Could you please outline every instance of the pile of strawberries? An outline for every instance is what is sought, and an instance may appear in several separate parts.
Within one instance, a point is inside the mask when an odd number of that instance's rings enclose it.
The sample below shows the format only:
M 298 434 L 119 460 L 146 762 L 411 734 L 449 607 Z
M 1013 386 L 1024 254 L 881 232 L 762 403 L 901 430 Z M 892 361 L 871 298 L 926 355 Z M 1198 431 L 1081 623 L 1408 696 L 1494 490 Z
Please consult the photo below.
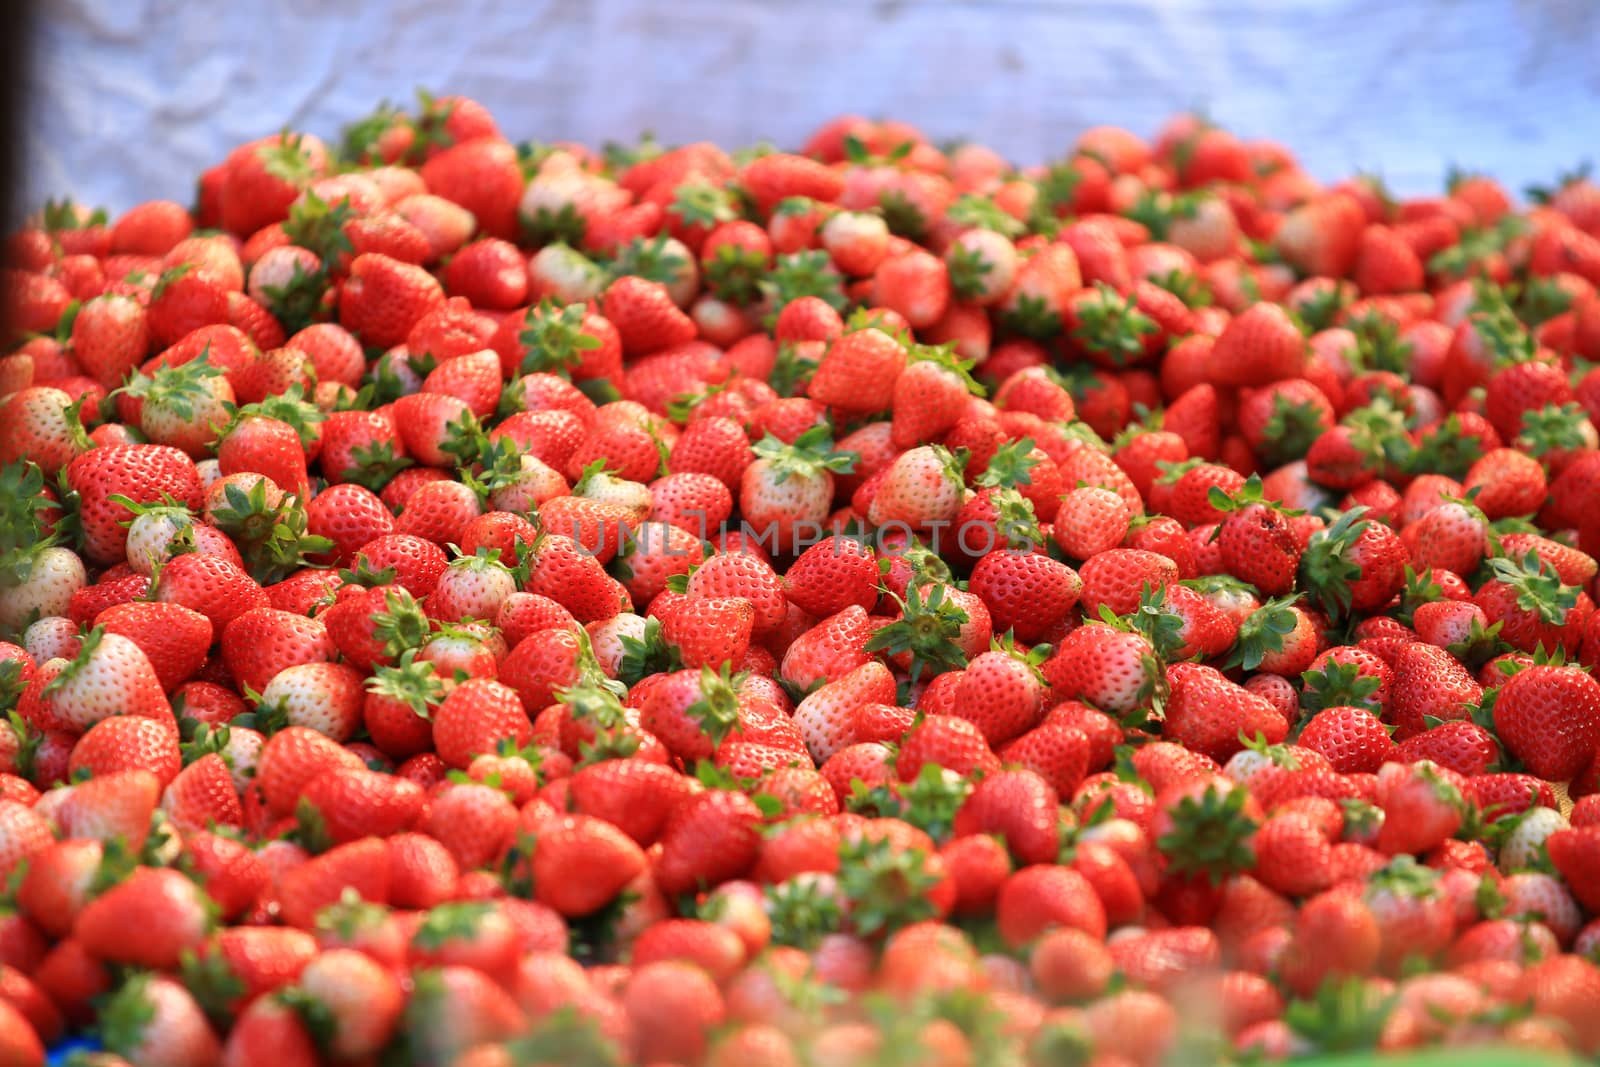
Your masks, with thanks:
M 288 132 L 243 145 L 200 178 L 197 208 L 149 201 L 117 217 L 56 203 L 4 243 L 0 439 L 0 1066 L 35 1067 L 64 1035 L 99 1043 L 80 1063 L 139 1067 L 921 1064 L 1136 1065 L 1499 1042 L 1568 1055 L 1600 1053 L 1600 580 L 1600 185 L 1572 176 L 1521 210 L 1492 178 L 1457 174 L 1444 195 L 1395 201 L 1373 177 L 1321 185 L 1283 148 L 1180 116 L 1149 142 L 1114 127 L 1088 130 L 1060 163 L 1018 171 L 981 145 L 937 148 L 909 125 L 845 117 L 825 125 L 800 151 L 512 144 L 474 100 L 426 97 L 353 125 L 338 148 Z

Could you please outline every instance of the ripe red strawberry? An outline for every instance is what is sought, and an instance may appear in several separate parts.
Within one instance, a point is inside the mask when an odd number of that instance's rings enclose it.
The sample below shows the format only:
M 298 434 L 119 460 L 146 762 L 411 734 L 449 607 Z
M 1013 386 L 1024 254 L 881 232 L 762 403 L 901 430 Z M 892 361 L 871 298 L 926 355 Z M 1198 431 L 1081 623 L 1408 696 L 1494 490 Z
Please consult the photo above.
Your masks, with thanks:
M 439 283 L 422 268 L 396 260 L 380 253 L 368 253 L 356 257 L 351 263 L 349 276 L 342 289 L 339 302 L 340 323 L 369 345 L 384 348 L 403 342 L 414 325 L 444 297 Z
M 1043 708 L 1044 684 L 1035 666 L 1020 655 L 1006 650 L 981 653 L 963 671 L 954 693 L 954 714 L 974 723 L 992 747 L 997 747 L 1024 733 L 1038 724 Z
M 609 903 L 646 868 L 647 862 L 643 850 L 629 837 L 607 821 L 581 814 L 564 816 L 541 829 L 531 863 L 538 900 L 564 916 L 577 917 L 592 914 Z
M 358 768 L 348 768 L 317 776 L 302 791 L 297 809 L 297 818 L 308 833 L 323 839 L 330 845 L 344 844 L 368 835 L 386 837 L 412 828 L 424 810 L 425 796 L 420 786 L 395 776 Z
M 95 724 L 78 739 L 68 764 L 69 774 L 80 778 L 110 774 L 121 771 L 144 770 L 154 774 L 163 787 L 178 774 L 183 764 L 174 722 L 119 714 Z
M 601 304 L 603 315 L 616 329 L 620 336 L 624 352 L 631 356 L 645 355 L 692 341 L 697 333 L 693 320 L 676 306 L 666 288 L 658 282 L 633 275 L 622 275 L 606 288 Z
M 1307 274 L 1338 278 L 1346 276 L 1355 265 L 1358 256 L 1364 214 L 1354 197 L 1342 192 L 1315 199 L 1298 207 L 1285 218 L 1274 239 L 1275 247 L 1289 263 Z
M 1260 386 L 1301 375 L 1306 351 L 1306 341 L 1284 310 L 1273 303 L 1262 301 L 1232 319 L 1217 340 L 1209 361 L 1212 382 L 1217 385 Z
M 1080 606 L 1086 615 L 1096 615 L 1102 606 L 1119 615 L 1131 614 L 1138 606 L 1145 586 L 1157 591 L 1178 581 L 1177 565 L 1167 557 L 1143 550 L 1118 548 L 1103 552 L 1083 564 L 1078 570 L 1084 584 Z
M 187 878 L 175 870 L 159 868 L 137 868 L 128 880 L 111 888 L 85 906 L 74 923 L 74 936 L 92 953 L 107 961 L 156 968 L 176 968 L 184 951 L 198 949 L 210 929 L 203 893 Z
M 1378 774 L 1377 804 L 1385 810 L 1385 819 L 1378 838 L 1378 849 L 1392 855 L 1404 852 L 1421 852 L 1450 837 L 1460 825 L 1465 813 L 1464 780 L 1454 773 L 1424 761 L 1409 766 L 1396 763 L 1387 764 Z
M 1005 880 L 1000 890 L 996 910 L 1001 935 L 1009 945 L 1020 946 L 1030 942 L 1040 934 L 1057 927 L 1077 929 L 1098 940 L 1103 939 L 1106 924 L 1105 911 L 1089 882 L 1078 872 L 1069 868 L 1041 864 L 1023 868 Z
M 744 874 L 754 862 L 760 847 L 761 812 L 750 799 L 742 794 L 723 790 L 710 790 L 686 801 L 677 808 L 669 820 L 661 840 L 662 851 L 655 868 L 655 879 L 665 893 L 681 893 L 698 886 L 712 886 Z
M 1287 737 L 1288 723 L 1282 714 L 1260 697 L 1230 682 L 1213 668 L 1180 664 L 1169 668 L 1167 674 L 1171 690 L 1167 700 L 1163 735 L 1221 763 L 1245 746 L 1243 740 L 1262 736 L 1270 744 L 1280 743 Z
M 353 892 L 359 899 L 381 904 L 388 898 L 390 872 L 387 849 L 380 839 L 369 837 L 336 847 L 288 871 L 279 881 L 280 912 L 288 924 L 304 930 L 312 929 L 320 911 L 340 901 L 345 892 Z
M 870 327 L 848 332 L 836 338 L 828 345 L 807 386 L 807 395 L 838 410 L 854 415 L 888 410 L 894 397 L 896 381 L 907 365 L 907 351 L 900 343 L 880 329 Z
M 1514 648 L 1527 652 L 1560 648 L 1570 652 L 1578 648 L 1593 604 L 1581 589 L 1564 585 L 1553 569 L 1531 552 L 1521 561 L 1498 557 L 1488 563 L 1494 576 L 1481 586 L 1473 599 L 1491 624 L 1499 623 L 1499 637 Z
M 835 170 L 806 157 L 780 153 L 773 153 L 754 158 L 744 166 L 740 174 L 740 183 L 748 191 L 762 215 L 771 214 L 781 201 L 795 197 L 804 197 L 825 203 L 836 201 L 843 190 L 843 179 Z
M 151 338 L 160 346 L 174 345 L 201 327 L 229 323 L 228 291 L 213 273 L 186 264 L 169 270 L 161 275 L 152 293 L 147 311 L 146 320 Z
M 1018 640 L 1028 642 L 1041 640 L 1069 614 L 1079 598 L 1083 583 L 1070 567 L 1042 554 L 998 549 L 984 555 L 973 569 L 969 585 L 970 591 L 982 599 L 990 612 L 995 630 L 1011 630 Z
M 163 445 L 108 445 L 87 451 L 66 466 L 66 480 L 77 495 L 85 556 L 103 566 L 123 559 L 128 530 L 120 524 L 132 516 L 119 497 L 143 504 L 159 503 L 165 495 L 197 511 L 201 503 L 201 485 L 193 461 L 179 450 Z
M 200 668 L 212 643 L 212 624 L 205 616 L 177 604 L 161 602 L 136 601 L 107 608 L 95 617 L 94 625 L 109 634 L 117 634 L 135 643 L 145 655 L 163 690 L 169 692 L 192 677 Z
M 987 776 L 972 792 L 955 816 L 952 832 L 961 837 L 982 833 L 1000 834 L 1018 864 L 1053 862 L 1059 848 L 1058 802 L 1055 790 L 1042 778 L 1031 770 L 1000 771 Z
M 1396 747 L 1384 726 L 1373 713 L 1363 708 L 1334 706 L 1319 711 L 1303 726 L 1297 743 L 1325 756 L 1336 771 L 1343 773 L 1374 773 L 1396 755 Z
M 1394 659 L 1389 718 L 1397 727 L 1397 737 L 1402 742 L 1423 730 L 1429 717 L 1441 720 L 1467 719 L 1469 709 L 1480 701 L 1484 692 L 1461 663 L 1444 650 L 1421 642 L 1411 642 L 1400 648 Z
M 72 327 L 72 349 L 84 371 L 108 390 L 120 386 L 129 374 L 143 363 L 150 346 L 150 332 L 144 307 L 131 296 L 110 293 L 88 300 L 79 310 Z
M 1549 666 L 1530 666 L 1518 672 L 1500 688 L 1494 706 L 1494 730 L 1501 743 L 1533 773 L 1554 782 L 1571 779 L 1587 762 L 1586 754 L 1600 743 L 1600 683 L 1578 669 Z
M 1445 722 L 1412 736 L 1399 746 L 1397 756 L 1400 761 L 1409 763 L 1425 759 L 1470 778 L 1486 773 L 1500 758 L 1500 751 L 1494 736 L 1478 724 L 1463 720 Z

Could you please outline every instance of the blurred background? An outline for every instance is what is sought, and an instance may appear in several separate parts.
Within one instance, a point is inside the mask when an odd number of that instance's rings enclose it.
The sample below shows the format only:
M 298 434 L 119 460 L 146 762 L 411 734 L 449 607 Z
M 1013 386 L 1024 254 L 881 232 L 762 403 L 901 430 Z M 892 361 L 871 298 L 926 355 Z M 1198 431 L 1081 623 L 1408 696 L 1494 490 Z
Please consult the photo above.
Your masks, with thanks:
M 384 99 L 409 104 L 416 86 L 474 96 L 489 106 L 512 139 L 632 140 L 648 129 L 666 143 L 708 138 L 730 148 L 763 139 L 794 147 L 821 121 L 844 111 L 916 121 L 936 140 L 972 137 L 1025 164 L 1056 158 L 1089 125 L 1112 122 L 1148 135 L 1174 110 L 1199 107 L 1243 136 L 1281 138 L 1322 178 L 1368 168 L 1407 194 L 1435 189 L 1452 163 L 1493 172 L 1515 188 L 1569 169 L 1595 149 L 1600 78 L 1600 4 L 1593 0 L 803 0 L 558 0 L 361 3 L 333 0 L 214 5 L 182 0 L 54 0 L 37 6 L 22 132 L 22 203 L 64 194 L 117 211 L 154 196 L 190 200 L 194 176 L 236 144 L 288 125 L 329 138 Z

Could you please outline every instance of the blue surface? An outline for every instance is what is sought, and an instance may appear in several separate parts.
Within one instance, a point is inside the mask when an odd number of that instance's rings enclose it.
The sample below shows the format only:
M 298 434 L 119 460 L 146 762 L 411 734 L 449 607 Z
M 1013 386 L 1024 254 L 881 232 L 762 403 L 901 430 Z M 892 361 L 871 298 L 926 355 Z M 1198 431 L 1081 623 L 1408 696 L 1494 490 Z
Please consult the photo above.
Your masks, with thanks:
M 70 1038 L 63 1041 L 49 1051 L 48 1060 L 50 1067 L 58 1067 L 65 1062 L 67 1058 L 75 1052 L 91 1052 L 100 1050 L 101 1046 L 98 1041 L 88 1038 Z

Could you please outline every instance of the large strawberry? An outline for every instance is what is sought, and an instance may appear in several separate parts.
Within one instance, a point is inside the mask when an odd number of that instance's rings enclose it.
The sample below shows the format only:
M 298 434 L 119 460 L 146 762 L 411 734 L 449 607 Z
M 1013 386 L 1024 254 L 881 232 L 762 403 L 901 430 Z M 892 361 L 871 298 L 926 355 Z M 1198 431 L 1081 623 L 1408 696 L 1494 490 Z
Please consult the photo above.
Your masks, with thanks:
M 154 504 L 168 497 L 197 511 L 201 504 L 201 483 L 193 461 L 179 449 L 158 445 L 130 444 L 95 447 L 66 466 L 66 483 L 77 496 L 84 551 L 88 558 L 103 565 L 121 560 L 129 531 L 121 524 L 132 516 L 125 503 Z
M 1501 743 L 1533 773 L 1552 781 L 1569 780 L 1588 762 L 1588 755 L 1600 741 L 1600 684 L 1581 669 L 1534 665 L 1517 672 L 1497 692 L 1493 710 L 1494 731 Z

